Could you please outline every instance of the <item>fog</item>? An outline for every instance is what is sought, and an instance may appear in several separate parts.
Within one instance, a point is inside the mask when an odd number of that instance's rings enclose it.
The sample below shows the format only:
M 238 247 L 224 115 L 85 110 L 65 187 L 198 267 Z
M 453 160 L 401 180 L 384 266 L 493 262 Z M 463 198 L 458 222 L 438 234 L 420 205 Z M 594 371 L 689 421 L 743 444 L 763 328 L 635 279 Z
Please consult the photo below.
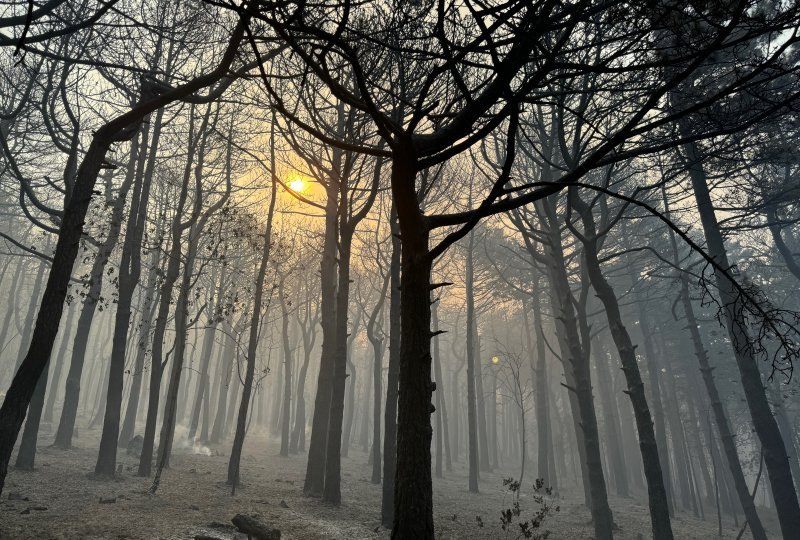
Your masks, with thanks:
M 39 0 L 0 5 L 0 538 L 264 539 L 295 538 L 794 539 L 800 530 L 800 399 L 792 369 L 800 354 L 800 227 L 798 141 L 800 6 L 772 2 L 650 3 L 529 1 L 219 1 Z

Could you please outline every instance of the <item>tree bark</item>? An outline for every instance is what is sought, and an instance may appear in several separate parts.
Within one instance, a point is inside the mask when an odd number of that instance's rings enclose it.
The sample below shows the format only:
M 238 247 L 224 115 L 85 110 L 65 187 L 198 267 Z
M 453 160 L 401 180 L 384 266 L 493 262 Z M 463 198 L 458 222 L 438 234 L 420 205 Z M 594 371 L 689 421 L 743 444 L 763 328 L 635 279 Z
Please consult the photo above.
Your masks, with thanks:
M 400 296 L 402 337 L 400 345 L 396 460 L 393 539 L 405 539 L 434 540 L 432 501 L 431 457 L 430 450 L 432 435 L 430 416 L 434 409 L 431 401 L 434 385 L 431 380 L 431 328 L 430 299 L 432 262 L 429 250 L 429 232 L 417 200 L 413 154 L 401 144 L 395 148 L 392 164 L 391 186 L 398 217 L 402 247 Z

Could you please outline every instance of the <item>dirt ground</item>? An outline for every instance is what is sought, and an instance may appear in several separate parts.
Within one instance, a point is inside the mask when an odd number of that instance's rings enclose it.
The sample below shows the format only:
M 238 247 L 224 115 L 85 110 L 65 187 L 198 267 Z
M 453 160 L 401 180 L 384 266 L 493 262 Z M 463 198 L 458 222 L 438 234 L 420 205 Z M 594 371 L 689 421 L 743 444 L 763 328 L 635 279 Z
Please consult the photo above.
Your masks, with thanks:
M 191 448 L 177 451 L 156 495 L 149 495 L 150 480 L 134 476 L 138 460 L 120 450 L 123 473 L 117 480 L 97 479 L 93 474 L 99 432 L 84 430 L 74 449 L 65 452 L 44 445 L 39 447 L 35 472 L 10 471 L 0 505 L 0 539 L 190 539 L 200 533 L 222 539 L 247 538 L 230 529 L 230 520 L 236 513 L 257 514 L 266 523 L 281 530 L 283 539 L 352 539 L 389 538 L 389 531 L 380 526 L 380 486 L 371 483 L 366 453 L 354 449 L 343 461 L 342 506 L 337 508 L 301 494 L 306 462 L 305 453 L 287 458 L 278 457 L 279 443 L 258 434 L 249 434 L 242 463 L 242 485 L 233 497 L 225 483 L 228 447 L 211 448 L 211 455 L 193 454 Z M 516 538 L 516 534 L 506 535 L 500 526 L 500 512 L 513 502 L 502 486 L 502 477 L 517 474 L 515 470 L 482 475 L 480 495 L 468 493 L 465 464 L 456 464 L 454 472 L 434 481 L 434 508 L 437 537 L 444 539 L 473 539 Z M 580 493 L 564 490 L 555 502 L 561 511 L 546 520 L 545 528 L 552 531 L 550 539 L 586 539 L 592 536 L 588 512 L 580 503 Z M 632 499 L 611 498 L 615 520 L 619 526 L 618 539 L 643 539 L 651 537 L 647 508 Z M 717 537 L 715 515 L 705 522 L 681 513 L 673 521 L 676 539 L 708 539 Z M 537 507 L 525 492 L 519 501 L 524 515 L 531 517 Z M 735 538 L 738 531 L 727 520 L 723 538 Z M 40 439 L 49 444 L 53 437 L 45 435 Z

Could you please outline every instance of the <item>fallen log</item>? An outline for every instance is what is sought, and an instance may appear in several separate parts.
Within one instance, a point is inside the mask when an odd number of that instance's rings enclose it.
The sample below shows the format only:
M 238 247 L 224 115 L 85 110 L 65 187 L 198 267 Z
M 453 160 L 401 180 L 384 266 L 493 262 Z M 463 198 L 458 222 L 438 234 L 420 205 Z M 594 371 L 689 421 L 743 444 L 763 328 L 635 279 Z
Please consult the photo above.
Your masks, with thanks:
M 282 532 L 278 529 L 272 528 L 253 517 L 240 514 L 238 514 L 231 520 L 240 532 L 247 534 L 249 539 L 256 540 L 280 540 Z

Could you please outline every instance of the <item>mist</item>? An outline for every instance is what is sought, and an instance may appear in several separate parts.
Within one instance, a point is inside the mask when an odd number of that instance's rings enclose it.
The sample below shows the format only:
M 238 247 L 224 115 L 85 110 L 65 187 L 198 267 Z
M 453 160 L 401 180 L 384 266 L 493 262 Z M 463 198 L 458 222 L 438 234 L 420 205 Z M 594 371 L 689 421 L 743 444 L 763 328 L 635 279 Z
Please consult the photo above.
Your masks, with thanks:
M 0 3 L 0 539 L 301 539 L 796 539 L 800 533 L 800 397 L 793 368 L 800 355 L 800 138 L 799 5 L 766 1 L 671 3 L 439 0 L 385 1 L 36 0 Z

